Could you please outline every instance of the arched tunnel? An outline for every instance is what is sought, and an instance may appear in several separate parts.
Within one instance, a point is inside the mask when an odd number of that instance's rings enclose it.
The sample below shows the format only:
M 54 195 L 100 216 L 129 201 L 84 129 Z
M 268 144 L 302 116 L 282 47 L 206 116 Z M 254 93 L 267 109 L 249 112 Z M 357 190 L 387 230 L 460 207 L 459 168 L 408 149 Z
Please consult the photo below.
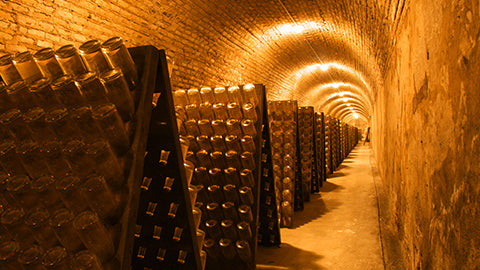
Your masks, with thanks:
M 74 1 L 70 0 L 35 1 L 31 0 L 5 0 L 0 3 L 0 54 L 4 54 L 72 44 L 78 46 L 91 39 L 105 40 L 120 35 L 128 47 L 151 45 L 165 50 L 171 68 L 170 79 L 173 90 L 225 85 L 264 84 L 268 100 L 297 100 L 300 106 L 313 106 L 315 111 L 322 112 L 365 132 L 369 129 L 371 156 L 370 161 L 376 181 L 382 241 L 391 243 L 383 243 L 385 269 L 480 269 L 480 183 L 480 142 L 479 138 L 480 126 L 480 53 L 479 49 L 480 1 L 332 0 L 157 0 L 153 1 L 105 0 Z

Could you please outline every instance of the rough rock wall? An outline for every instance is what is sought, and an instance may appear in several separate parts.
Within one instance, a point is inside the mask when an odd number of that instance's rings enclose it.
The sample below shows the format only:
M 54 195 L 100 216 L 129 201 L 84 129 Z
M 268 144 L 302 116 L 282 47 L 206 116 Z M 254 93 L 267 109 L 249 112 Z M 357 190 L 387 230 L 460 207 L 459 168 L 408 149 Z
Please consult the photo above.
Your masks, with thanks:
M 373 146 L 390 202 L 391 223 L 389 227 L 400 239 L 403 253 L 409 269 L 480 269 L 480 121 L 480 6 L 479 1 L 422 0 L 411 2 L 406 12 L 407 16 L 399 27 L 385 80 L 385 90 L 378 95 L 375 111 L 374 138 Z

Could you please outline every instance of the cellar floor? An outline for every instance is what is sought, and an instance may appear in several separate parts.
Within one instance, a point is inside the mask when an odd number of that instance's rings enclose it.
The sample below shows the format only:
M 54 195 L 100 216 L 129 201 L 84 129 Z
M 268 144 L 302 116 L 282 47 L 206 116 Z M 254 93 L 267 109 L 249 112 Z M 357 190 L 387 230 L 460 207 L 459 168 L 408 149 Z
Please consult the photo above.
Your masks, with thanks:
M 335 173 L 329 177 L 321 189 L 320 194 L 311 194 L 311 200 L 305 204 L 305 210 L 295 212 L 293 228 L 281 228 L 281 246 L 277 247 L 258 247 L 257 256 L 257 269 L 321 270 L 326 269 L 371 270 L 384 269 L 384 263 L 380 239 L 377 200 L 375 181 L 380 181 L 374 178 L 370 164 L 371 156 L 371 150 L 369 146 L 360 142 L 343 162 Z

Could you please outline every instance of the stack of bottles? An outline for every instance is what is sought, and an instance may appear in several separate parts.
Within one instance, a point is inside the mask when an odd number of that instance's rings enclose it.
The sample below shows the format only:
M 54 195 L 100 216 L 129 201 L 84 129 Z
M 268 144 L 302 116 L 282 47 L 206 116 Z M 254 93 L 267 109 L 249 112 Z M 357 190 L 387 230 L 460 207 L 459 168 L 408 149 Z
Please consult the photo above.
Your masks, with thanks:
M 347 136 L 348 130 L 347 132 L 348 126 L 346 123 L 340 123 L 340 142 L 341 158 L 342 162 L 346 157 L 347 147 Z
M 280 235 L 280 226 L 278 216 L 275 182 L 273 176 L 272 151 L 270 133 L 270 129 L 268 119 L 268 111 L 264 110 L 262 138 L 263 141 L 262 146 L 262 156 L 261 161 L 262 163 L 260 195 L 260 205 L 259 220 L 260 224 L 258 230 L 258 243 L 265 246 L 279 246 L 281 242 Z
M 340 138 L 340 123 L 338 119 L 332 117 L 331 119 L 332 125 L 331 123 L 332 131 L 332 157 L 333 165 L 332 170 L 334 171 L 337 169 L 341 162 Z
M 191 184 L 193 176 L 195 172 L 195 164 L 190 160 L 186 160 L 186 159 L 190 149 L 190 141 L 184 138 L 180 138 L 184 163 L 184 167 L 187 178 L 188 188 L 191 201 L 192 205 L 192 211 L 194 218 L 195 227 L 196 235 L 200 251 L 202 269 L 206 269 L 205 268 L 207 257 L 207 253 L 203 249 L 205 239 L 206 235 L 205 228 L 202 224 L 202 229 L 200 229 L 200 225 L 205 218 L 204 214 L 205 210 L 204 208 L 202 213 L 203 204 L 200 200 L 197 202 L 199 191 L 204 199 L 205 195 L 204 186 L 200 184 L 200 185 Z
M 301 168 L 300 170 L 302 175 L 302 185 L 303 197 L 305 201 L 310 201 L 310 194 L 312 190 L 312 179 L 314 171 L 315 158 L 314 153 L 314 108 L 310 106 L 304 106 L 298 108 L 298 120 L 299 140 Z
M 113 38 L 103 42 L 92 40 L 84 43 L 78 49 L 69 44 L 56 50 L 50 48 L 41 49 L 33 54 L 28 51 L 0 57 L 0 75 L 4 83 L 0 88 L 0 269 L 104 269 L 108 267 L 118 269 L 118 262 L 115 257 L 119 243 L 119 221 L 124 212 L 127 190 L 126 181 L 128 173 L 131 141 L 129 136 L 134 128 L 131 124 L 135 112 L 134 91 L 138 78 L 135 64 L 121 38 Z
M 358 128 L 349 125 L 345 123 L 342 123 L 341 126 L 342 149 L 342 156 L 344 160 L 355 146 L 358 141 L 358 135 L 357 137 L 358 132 Z
M 326 168 L 327 174 L 332 174 L 334 169 L 333 166 L 332 155 L 333 157 L 332 148 L 333 128 L 333 122 L 332 118 L 328 115 L 326 115 L 325 118 L 324 122 L 325 134 L 325 154 Z
M 244 86 L 192 89 L 174 91 L 174 97 L 181 140 L 188 141 L 190 146 L 186 154 L 186 163 L 191 169 L 190 174 L 193 174 L 192 187 L 197 195 L 196 206 L 204 213 L 200 227 L 207 233 L 202 247 L 207 251 L 207 269 L 212 265 L 219 265 L 226 262 L 238 261 L 248 264 L 253 264 L 254 249 L 255 241 L 254 237 L 255 223 L 257 213 L 256 196 L 258 156 L 256 144 L 261 133 L 258 127 L 257 121 L 259 97 L 255 86 L 250 84 Z
M 323 183 L 326 179 L 326 160 L 325 149 L 326 151 L 325 142 L 326 142 L 325 137 L 324 114 L 325 113 L 315 112 L 315 136 L 316 158 L 317 182 L 313 189 L 314 192 L 318 192 Z
M 357 143 L 359 139 L 358 137 L 359 132 L 358 128 L 357 128 L 353 126 L 347 125 L 346 136 L 346 141 L 347 147 L 346 153 L 347 157 L 348 155 L 355 146 Z
M 272 154 L 273 172 L 276 189 L 277 204 L 279 216 L 279 224 L 284 227 L 289 227 L 293 226 L 293 219 L 297 158 L 297 130 L 296 121 L 297 105 L 296 101 L 269 101 L 268 103 L 270 126 L 272 150 Z
M 169 269 L 186 265 L 193 265 L 192 261 L 194 257 L 192 249 L 187 243 L 193 242 L 189 237 L 189 225 L 187 215 L 184 211 L 191 208 L 193 216 L 195 237 L 201 250 L 205 236 L 205 232 L 199 228 L 203 210 L 197 207 L 196 200 L 199 191 L 196 185 L 191 185 L 194 167 L 186 158 L 189 147 L 189 142 L 180 138 L 180 143 L 183 165 L 179 170 L 184 170 L 190 198 L 191 206 L 187 208 L 183 202 L 183 192 L 180 174 L 173 154 L 175 150 L 167 138 L 159 138 L 159 145 L 163 145 L 160 150 L 155 148 L 147 149 L 144 172 L 145 176 L 140 187 L 141 195 L 138 218 L 134 234 L 136 245 L 134 257 L 135 269 L 144 269 L 148 267 L 155 269 Z M 205 268 L 207 252 L 200 251 L 201 270 Z M 151 118 L 155 121 L 159 119 Z

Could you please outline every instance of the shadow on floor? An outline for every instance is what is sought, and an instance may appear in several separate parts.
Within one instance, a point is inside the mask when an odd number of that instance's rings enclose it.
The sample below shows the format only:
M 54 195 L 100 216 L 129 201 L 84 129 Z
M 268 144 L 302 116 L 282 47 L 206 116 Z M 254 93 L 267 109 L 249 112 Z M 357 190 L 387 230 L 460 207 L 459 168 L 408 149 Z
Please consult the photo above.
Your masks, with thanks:
M 263 270 L 326 270 L 327 268 L 317 265 L 316 262 L 323 258 L 323 256 L 307 251 L 300 249 L 289 244 L 284 243 L 279 247 L 265 247 L 259 246 L 257 250 L 258 255 L 256 261 L 257 261 L 257 265 L 256 269 Z
M 340 164 L 339 167 L 336 169 L 339 170 L 346 168 L 349 168 L 350 166 L 343 164 L 347 162 L 344 162 L 346 161 L 342 162 L 341 166 Z
M 346 175 L 342 172 L 336 171 L 334 173 L 328 174 L 327 179 L 330 178 L 332 178 L 344 176 Z
M 304 210 L 294 212 L 294 219 L 293 226 L 287 229 L 293 229 L 298 228 L 313 221 L 314 220 L 320 218 L 327 213 L 332 211 L 339 207 L 342 203 L 338 201 L 334 200 L 329 200 L 329 207 L 327 208 L 325 203 L 323 199 L 320 194 L 311 194 L 310 201 L 305 203 Z
M 339 189 L 343 189 L 345 188 L 341 186 L 333 183 L 332 182 L 324 181 L 322 187 L 321 186 L 320 191 L 321 193 L 330 192 Z M 315 195 L 317 194 L 312 194 L 312 196 Z

